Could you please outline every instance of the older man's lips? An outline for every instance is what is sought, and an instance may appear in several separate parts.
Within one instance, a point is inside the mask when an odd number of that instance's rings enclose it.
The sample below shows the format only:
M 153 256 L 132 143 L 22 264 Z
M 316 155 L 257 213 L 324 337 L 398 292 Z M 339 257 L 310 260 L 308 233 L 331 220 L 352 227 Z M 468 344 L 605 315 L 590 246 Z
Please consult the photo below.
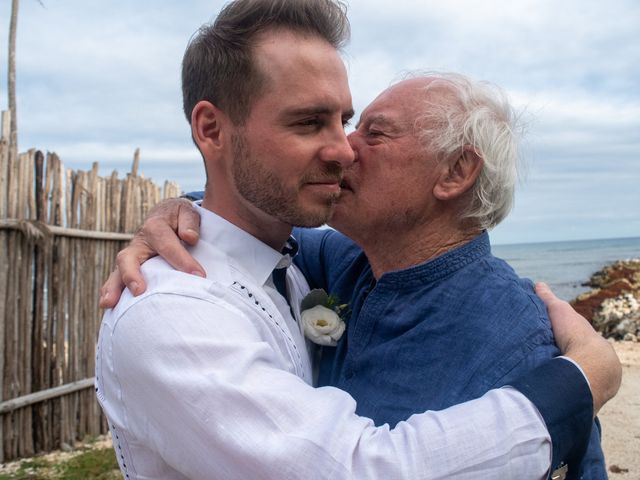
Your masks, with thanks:
M 340 181 L 340 186 L 343 192 L 344 191 L 353 191 L 349 182 L 346 178 L 343 178 L 341 182 Z

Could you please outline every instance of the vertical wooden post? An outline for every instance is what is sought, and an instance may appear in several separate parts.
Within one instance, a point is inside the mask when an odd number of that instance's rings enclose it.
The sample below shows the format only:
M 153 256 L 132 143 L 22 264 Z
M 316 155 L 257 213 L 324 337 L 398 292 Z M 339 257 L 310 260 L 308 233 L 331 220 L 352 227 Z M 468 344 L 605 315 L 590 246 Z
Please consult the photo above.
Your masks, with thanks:
M 7 219 L 8 207 L 8 179 L 9 157 L 9 149 L 8 145 L 10 122 L 10 112 L 2 112 L 1 116 L 0 135 L 0 219 Z M 5 359 L 6 351 L 5 344 L 6 306 L 8 273 L 9 263 L 7 255 L 0 255 L 0 402 L 4 400 L 5 382 Z M 0 417 L 0 463 L 4 462 L 5 441 L 4 428 L 4 419 Z M 8 233 L 4 230 L 0 230 L 0 249 L 6 253 L 8 250 Z
M 32 366 L 33 374 L 31 386 L 33 392 L 46 389 L 47 385 L 44 380 L 44 358 L 45 354 L 44 343 L 45 304 L 46 300 L 45 294 L 46 260 L 48 250 L 49 239 L 36 246 L 34 257 L 34 277 L 35 281 L 34 296 L 32 338 L 33 360 Z M 38 150 L 35 154 L 35 197 L 36 219 L 40 222 L 45 222 L 47 205 L 44 193 L 44 154 Z M 45 432 L 44 420 L 46 409 L 46 405 L 42 403 L 33 407 L 35 412 L 33 429 L 34 435 L 34 450 L 38 452 L 44 450 L 43 439 Z

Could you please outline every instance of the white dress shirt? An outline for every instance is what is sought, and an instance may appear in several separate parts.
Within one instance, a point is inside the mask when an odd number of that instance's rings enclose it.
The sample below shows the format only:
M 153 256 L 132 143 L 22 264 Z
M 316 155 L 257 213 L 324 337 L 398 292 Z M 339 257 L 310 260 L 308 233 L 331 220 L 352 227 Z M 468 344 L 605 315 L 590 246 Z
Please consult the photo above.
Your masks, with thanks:
M 549 468 L 551 452 L 549 435 L 537 410 L 522 394 L 510 387 L 491 391 L 481 398 L 441 411 L 414 415 L 391 430 L 388 425 L 376 427 L 371 420 L 355 415 L 355 402 L 347 392 L 330 387 L 312 388 L 311 369 L 303 335 L 284 298 L 275 290 L 270 276 L 274 267 L 288 258 L 211 212 L 201 209 L 201 240 L 189 251 L 207 270 L 207 279 L 175 271 L 159 257 L 143 264 L 148 291 L 135 299 L 126 291 L 116 308 L 105 312 L 97 349 L 96 383 L 98 399 L 108 419 L 121 470 L 127 479 L 439 479 L 544 478 Z M 308 288 L 300 272 L 293 266 L 286 270 L 293 313 L 299 317 L 299 305 Z

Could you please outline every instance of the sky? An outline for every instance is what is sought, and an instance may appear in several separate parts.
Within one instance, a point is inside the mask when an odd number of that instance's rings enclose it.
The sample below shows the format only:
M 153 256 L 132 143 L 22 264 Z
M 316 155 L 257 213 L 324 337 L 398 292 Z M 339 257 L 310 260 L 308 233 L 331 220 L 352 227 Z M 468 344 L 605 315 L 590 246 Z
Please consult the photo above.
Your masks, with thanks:
M 454 71 L 501 86 L 521 114 L 527 131 L 523 141 L 524 172 L 516 194 L 515 208 L 507 219 L 491 232 L 493 243 L 518 243 L 640 236 L 640 3 L 635 0 L 448 0 L 352 0 L 348 2 L 353 37 L 345 53 L 356 114 L 405 72 L 415 70 Z M 130 168 L 134 150 L 141 148 L 141 172 L 161 184 L 166 179 L 177 181 L 185 191 L 202 190 L 204 179 L 202 162 L 191 140 L 188 126 L 181 111 L 180 64 L 187 42 L 198 27 L 214 18 L 224 1 L 114 0 L 21 0 L 18 29 L 17 72 L 19 139 L 20 151 L 30 148 L 56 152 L 68 168 L 87 170 L 97 160 L 104 176 L 116 169 L 122 178 Z M 0 3 L 0 108 L 6 109 L 7 41 L 11 1 Z

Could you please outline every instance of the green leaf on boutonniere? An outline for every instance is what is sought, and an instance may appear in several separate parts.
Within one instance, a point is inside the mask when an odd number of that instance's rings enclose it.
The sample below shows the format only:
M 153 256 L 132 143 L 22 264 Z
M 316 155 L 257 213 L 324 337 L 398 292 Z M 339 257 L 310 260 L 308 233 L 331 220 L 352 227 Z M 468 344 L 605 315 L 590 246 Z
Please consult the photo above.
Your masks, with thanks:
M 301 311 L 307 310 L 312 308 L 318 305 L 327 306 L 329 299 L 328 295 L 324 289 L 314 289 L 309 292 L 304 298 L 301 303 Z

